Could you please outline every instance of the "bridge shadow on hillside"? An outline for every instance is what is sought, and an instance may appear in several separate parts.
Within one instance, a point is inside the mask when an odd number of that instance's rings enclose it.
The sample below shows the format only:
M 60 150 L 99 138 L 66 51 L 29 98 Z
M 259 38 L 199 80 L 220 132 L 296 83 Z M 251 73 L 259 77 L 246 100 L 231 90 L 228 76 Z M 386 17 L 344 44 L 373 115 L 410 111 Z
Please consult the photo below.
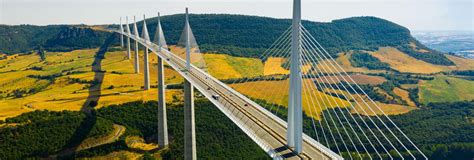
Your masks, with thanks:
M 63 148 L 63 150 L 59 152 L 58 157 L 61 159 L 71 159 L 75 157 L 76 151 L 81 143 L 85 140 L 95 124 L 97 119 L 95 110 L 94 109 L 98 104 L 101 94 L 101 88 L 105 73 L 106 72 L 102 71 L 101 65 L 109 46 L 113 43 L 117 36 L 116 34 L 112 34 L 106 39 L 100 48 L 95 54 L 95 58 L 92 64 L 92 71 L 95 73 L 93 82 L 91 84 L 88 91 L 88 96 L 81 108 L 81 111 L 85 113 L 86 116 L 74 133 Z

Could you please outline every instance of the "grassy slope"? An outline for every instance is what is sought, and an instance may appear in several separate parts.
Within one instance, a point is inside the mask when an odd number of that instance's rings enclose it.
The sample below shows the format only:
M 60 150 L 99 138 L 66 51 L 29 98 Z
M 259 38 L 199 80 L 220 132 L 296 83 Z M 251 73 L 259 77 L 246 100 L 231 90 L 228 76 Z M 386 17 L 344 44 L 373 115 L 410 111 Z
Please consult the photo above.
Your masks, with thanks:
M 415 73 L 420 73 L 424 74 L 435 73 L 443 71 L 458 70 L 470 70 L 474 69 L 474 60 L 467 59 L 454 56 L 446 56 L 457 65 L 453 66 L 446 66 L 436 65 L 419 60 L 416 59 L 400 51 L 395 48 L 389 47 L 381 47 L 378 51 L 370 52 L 373 56 L 377 58 L 383 62 L 388 63 L 392 69 L 402 72 Z
M 420 85 L 420 102 L 426 104 L 432 102 L 450 102 L 466 100 L 474 100 L 474 82 L 462 79 L 446 76 L 437 76 L 434 80 L 430 81 L 423 81 Z
M 263 69 L 263 65 L 258 59 L 252 58 L 233 57 L 228 55 L 222 54 L 204 54 L 204 59 L 206 62 L 209 72 L 214 76 L 220 79 L 242 78 L 243 77 L 252 77 L 262 75 Z
M 101 92 L 88 90 L 89 83 L 76 83 L 70 84 L 67 78 L 77 78 L 81 80 L 93 81 L 95 73 L 91 71 L 91 66 L 96 49 L 90 50 L 78 50 L 70 52 L 47 53 L 47 62 L 39 62 L 39 56 L 35 55 L 27 55 L 21 56 L 7 60 L 0 60 L 0 66 L 6 66 L 0 69 L 0 91 L 4 92 L 0 95 L 4 98 L 0 103 L 0 119 L 3 119 L 36 109 L 65 110 L 78 110 L 83 106 L 88 95 L 101 95 L 99 102 L 99 107 L 104 105 L 117 104 L 139 100 L 152 100 L 156 99 L 157 93 L 155 87 L 148 91 L 142 91 L 141 87 L 143 84 L 143 74 L 134 74 L 132 61 L 124 59 L 126 52 L 120 51 L 106 53 L 105 59 L 102 62 L 102 70 L 105 71 L 104 78 L 101 88 Z M 29 90 L 40 85 L 48 86 L 38 94 L 26 95 L 22 98 L 6 97 L 7 94 L 11 94 L 14 89 L 22 89 Z M 165 69 L 166 75 L 166 83 L 180 83 L 183 79 L 174 71 L 169 68 Z M 25 77 L 29 75 L 49 75 L 61 73 L 63 74 L 53 82 Z M 156 56 L 150 56 L 152 65 L 150 66 L 151 80 L 152 84 L 156 83 L 156 63 Z M 168 90 L 167 99 L 172 102 L 172 94 L 181 92 L 177 90 Z M 44 69 L 40 71 L 26 69 L 35 66 L 41 67 Z M 67 72 L 81 71 L 80 73 L 67 75 L 63 70 L 70 70 Z M 130 82 L 136 82 L 135 85 Z M 113 85 L 113 89 L 109 89 Z

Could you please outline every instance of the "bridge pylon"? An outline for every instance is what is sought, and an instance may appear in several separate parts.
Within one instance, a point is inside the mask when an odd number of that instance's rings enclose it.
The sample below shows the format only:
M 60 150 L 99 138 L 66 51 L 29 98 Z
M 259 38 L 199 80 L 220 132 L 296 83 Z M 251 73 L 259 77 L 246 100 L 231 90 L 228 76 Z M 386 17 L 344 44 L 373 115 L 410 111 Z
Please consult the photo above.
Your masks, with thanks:
M 167 121 L 166 106 L 165 91 L 166 87 L 164 83 L 165 82 L 164 78 L 164 74 L 163 59 L 158 55 L 157 54 L 158 66 L 157 64 L 158 93 L 158 144 L 160 147 L 168 145 L 168 138 Z M 156 36 L 157 40 L 158 48 L 158 52 L 161 52 L 163 42 L 160 40 L 165 37 L 161 37 L 162 33 L 160 17 L 160 13 L 158 13 L 158 19 Z
M 194 87 L 189 81 L 185 80 L 184 85 L 184 117 L 185 121 L 184 142 L 185 151 L 184 156 L 185 160 L 193 160 L 197 159 L 196 146 L 195 122 L 194 105 Z M 190 73 L 191 67 L 191 59 L 190 32 L 189 19 L 188 12 L 188 8 L 186 8 L 185 20 L 185 28 L 186 50 L 186 72 Z
M 139 41 L 135 40 L 135 44 L 134 48 L 135 54 L 134 61 L 135 73 L 139 73 L 139 53 L 138 55 L 139 50 L 138 46 L 138 42 Z M 136 22 L 136 18 L 134 15 L 134 27 L 133 25 L 134 31 L 134 35 L 136 39 L 139 39 L 140 36 L 139 35 Z
M 122 21 L 122 17 L 120 17 L 120 33 L 121 31 L 120 38 L 121 45 L 122 49 L 124 46 L 124 34 L 123 36 L 124 31 Z
M 146 46 L 144 46 L 144 56 L 143 54 L 144 60 L 144 90 L 149 90 L 150 88 L 150 83 L 149 66 L 149 48 Z M 150 39 L 148 31 L 146 22 L 146 18 L 144 14 L 143 19 L 142 37 L 146 43 L 150 43 Z
M 288 115 L 287 138 L 287 146 L 294 148 L 294 151 L 299 154 L 302 150 L 302 137 L 303 133 L 302 128 L 302 87 L 301 66 L 300 62 L 301 56 L 301 30 L 300 26 L 301 22 L 301 0 L 293 0 L 293 11 L 292 34 L 291 49 L 290 72 L 290 85 L 288 107 Z

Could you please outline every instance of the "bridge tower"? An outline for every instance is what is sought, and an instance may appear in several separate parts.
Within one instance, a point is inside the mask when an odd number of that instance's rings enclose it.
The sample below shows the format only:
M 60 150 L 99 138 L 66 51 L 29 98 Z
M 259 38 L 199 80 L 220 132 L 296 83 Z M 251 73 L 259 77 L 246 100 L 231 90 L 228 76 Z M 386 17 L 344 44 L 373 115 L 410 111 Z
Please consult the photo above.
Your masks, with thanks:
M 150 89 L 150 85 L 149 68 L 149 48 L 145 46 L 143 47 L 145 48 L 143 58 L 144 56 L 144 90 L 148 90 Z M 144 39 L 145 43 L 150 43 L 150 38 L 148 32 L 145 15 L 144 14 L 143 19 L 142 37 Z
M 302 149 L 302 82 L 301 71 L 300 67 L 301 49 L 301 30 L 300 26 L 301 22 L 301 0 L 293 0 L 293 11 L 292 34 L 291 49 L 290 72 L 290 88 L 289 93 L 288 116 L 287 139 L 287 145 L 294 148 L 295 152 L 301 153 Z
M 134 46 L 135 54 L 134 60 L 135 64 L 134 62 L 135 69 L 135 73 L 139 73 L 139 63 L 138 59 L 139 61 L 138 54 L 139 49 L 138 46 L 138 41 L 135 40 L 135 48 Z M 135 15 L 134 18 L 134 35 L 136 39 L 140 39 L 137 27 Z
M 120 30 L 121 34 L 120 35 L 121 46 L 123 49 L 124 45 L 124 38 L 123 33 L 124 35 L 124 30 L 122 22 L 122 17 L 120 17 Z
M 184 156 L 185 160 L 193 160 L 197 159 L 196 148 L 195 130 L 194 97 L 193 98 L 194 92 L 194 88 L 189 81 L 185 80 L 184 85 L 184 112 L 185 120 L 184 143 L 185 151 Z M 186 50 L 186 72 L 190 73 L 191 69 L 190 61 L 191 61 L 190 55 L 191 53 L 190 36 L 190 29 L 188 12 L 188 8 L 186 8 L 185 20 L 185 28 Z
M 131 51 L 130 42 L 130 38 L 131 37 L 127 36 L 127 59 L 131 59 Z M 131 35 L 129 24 L 128 19 L 128 15 L 126 18 L 126 27 L 125 31 L 126 29 L 126 34 Z M 123 37 L 123 34 L 122 35 Z
M 168 145 L 168 139 L 167 120 L 166 108 L 165 93 L 164 74 L 163 59 L 159 56 L 157 55 L 158 65 L 157 64 L 158 88 L 158 144 L 160 147 Z M 164 42 L 161 41 L 162 38 L 164 39 L 164 37 L 161 37 L 163 35 L 161 25 L 160 17 L 160 13 L 158 13 L 158 20 L 156 32 L 157 36 L 156 35 L 158 47 L 158 52 L 161 52 Z

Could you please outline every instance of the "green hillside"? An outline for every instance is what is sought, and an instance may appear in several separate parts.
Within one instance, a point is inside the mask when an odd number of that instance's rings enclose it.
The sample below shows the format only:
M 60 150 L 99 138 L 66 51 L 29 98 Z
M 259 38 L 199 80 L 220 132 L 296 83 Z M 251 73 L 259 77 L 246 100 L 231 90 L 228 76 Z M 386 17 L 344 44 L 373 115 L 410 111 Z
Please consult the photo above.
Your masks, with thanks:
M 433 102 L 453 102 L 467 100 L 472 100 L 474 96 L 474 83 L 473 81 L 457 78 L 446 76 L 438 76 L 433 80 L 424 82 L 420 85 L 421 87 L 420 99 L 422 103 L 427 104 Z
M 353 17 L 325 23 L 303 21 L 303 24 L 328 51 L 335 56 L 340 52 L 352 50 L 376 50 L 380 47 L 390 46 L 397 48 L 413 57 L 433 64 L 446 65 L 454 64 L 442 54 L 425 47 L 412 37 L 408 29 L 389 21 L 374 17 Z M 291 24 L 291 20 L 252 16 L 216 14 L 191 14 L 190 21 L 193 32 L 202 51 L 206 52 L 225 53 L 237 56 L 256 57 L 272 44 Z M 39 45 L 45 45 L 47 50 L 59 50 L 97 47 L 95 42 L 103 40 L 105 32 L 93 31 L 88 28 L 82 28 L 67 26 L 40 26 L 0 26 L 0 40 L 0 52 L 8 53 L 27 52 Z M 162 17 L 162 24 L 168 43 L 176 44 L 181 34 L 184 23 L 184 15 L 177 14 Z M 154 37 L 157 22 L 155 17 L 147 19 L 150 37 Z M 141 22 L 137 22 L 141 31 Z M 416 47 L 409 46 L 414 43 Z M 77 45 L 72 46 L 73 42 Z

